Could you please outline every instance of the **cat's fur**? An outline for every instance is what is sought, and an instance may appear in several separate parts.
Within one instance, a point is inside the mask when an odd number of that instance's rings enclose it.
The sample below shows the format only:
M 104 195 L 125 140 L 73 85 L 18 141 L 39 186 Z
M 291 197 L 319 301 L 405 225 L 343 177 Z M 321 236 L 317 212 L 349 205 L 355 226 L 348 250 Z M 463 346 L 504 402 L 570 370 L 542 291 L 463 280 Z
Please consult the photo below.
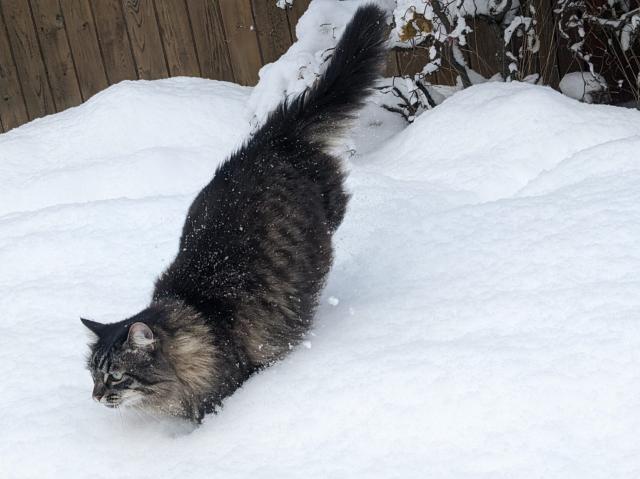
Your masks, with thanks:
M 83 323 L 96 335 L 88 365 L 94 379 L 94 398 L 109 406 L 129 405 L 199 421 L 255 371 L 284 356 L 308 331 L 321 288 L 332 263 L 332 235 L 344 217 L 348 196 L 343 187 L 344 175 L 339 160 L 327 152 L 329 144 L 348 124 L 354 112 L 360 108 L 381 69 L 385 56 L 385 13 L 371 5 L 359 8 L 338 44 L 325 72 L 309 90 L 290 101 L 284 101 L 245 145 L 219 167 L 212 181 L 200 192 L 189 209 L 176 258 L 157 281 L 150 307 L 127 320 L 105 325 L 83 319 Z

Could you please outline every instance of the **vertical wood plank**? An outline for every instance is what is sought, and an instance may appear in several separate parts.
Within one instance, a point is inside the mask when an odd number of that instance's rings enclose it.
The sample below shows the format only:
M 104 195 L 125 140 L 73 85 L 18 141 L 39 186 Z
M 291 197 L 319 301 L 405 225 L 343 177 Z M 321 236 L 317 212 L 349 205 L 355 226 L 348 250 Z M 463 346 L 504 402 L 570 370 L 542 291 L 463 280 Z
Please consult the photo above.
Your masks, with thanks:
M 397 52 L 393 50 L 388 52 L 387 61 L 385 69 L 384 76 L 387 77 L 399 76 L 400 72 L 398 63 Z
M 21 124 L 26 123 L 29 119 L 21 89 L 16 66 L 10 44 L 6 27 L 2 15 L 0 15 L 0 120 L 1 124 L 0 131 L 7 131 Z
M 234 70 L 234 75 L 237 82 L 244 85 L 256 85 L 258 78 L 258 72 L 262 65 L 262 61 L 258 41 L 253 22 L 250 0 L 220 0 L 220 8 L 229 48 L 229 54 Z
M 433 80 L 430 80 L 435 84 L 437 84 L 453 86 L 456 85 L 457 81 L 459 75 L 457 71 L 450 63 L 445 57 L 442 62 L 442 66 L 433 76 Z
M 429 56 L 426 48 L 420 47 L 416 47 L 412 49 L 398 49 L 397 54 L 399 71 L 400 75 L 414 75 L 421 72 L 429 60 Z M 426 78 L 431 84 L 450 85 L 455 85 L 458 74 L 453 67 L 449 64 L 447 60 L 443 58 L 441 68 L 434 73 L 427 76 Z
M 300 18 L 305 13 L 309 6 L 311 0 L 294 0 L 292 7 L 287 9 L 287 13 L 289 21 L 291 34 L 293 41 L 296 41 L 297 37 L 295 33 L 297 24 Z
M 260 0 L 252 0 L 253 14 L 255 20 L 258 39 L 263 61 L 265 64 L 273 62 L 279 58 L 292 45 L 292 40 L 286 11 L 277 7 L 275 2 Z
M 411 49 L 398 49 L 397 54 L 399 74 L 403 75 L 414 75 L 421 72 L 428 60 L 428 54 L 425 48 L 416 47 Z
M 139 78 L 144 79 L 155 79 L 168 77 L 168 70 L 157 24 L 153 0 L 123 0 L 123 10 Z
M 574 56 L 571 52 L 568 46 L 568 42 L 557 34 L 555 46 L 556 56 L 556 64 L 557 64 L 559 80 L 561 80 L 564 75 L 570 72 L 581 70 L 581 66 L 579 61 Z M 560 17 L 557 13 L 553 12 L 553 19 L 555 24 L 560 21 Z
M 501 72 L 502 68 L 498 60 L 497 53 L 498 49 L 503 45 L 499 42 L 490 26 L 485 21 L 473 18 L 471 26 L 473 30 L 467 37 L 471 60 L 471 68 L 486 78 L 490 77 L 497 73 Z
M 195 45 L 202 75 L 207 78 L 229 81 L 234 81 L 233 69 L 229 57 L 229 53 L 219 7 L 218 0 L 187 0 L 188 10 L 194 35 Z
M 558 34 L 553 16 L 554 0 L 531 0 L 536 11 L 536 32 L 540 41 L 540 49 L 538 54 L 539 62 L 539 71 L 542 84 L 551 86 L 557 90 L 559 86 L 560 80 L 558 69 L 558 59 L 556 55 L 556 48 L 558 44 Z
M 100 0 L 93 2 L 92 6 L 100 48 L 107 78 L 110 85 L 126 79 L 137 79 L 137 73 L 129 40 L 120 0 Z
M 37 34 L 32 18 L 28 0 L 13 0 L 9 2 L 1 2 L 0 6 L 6 25 L 12 50 L 16 60 L 16 64 L 29 119 L 34 119 L 56 111 L 40 49 Z
M 60 0 L 68 39 L 75 66 L 82 97 L 85 101 L 96 93 L 106 88 L 108 83 L 96 32 L 92 14 L 88 0 Z
M 155 2 L 159 29 L 169 70 L 170 76 L 200 76 L 201 74 L 196 53 L 192 31 L 186 5 L 183 0 L 161 0 Z
M 58 112 L 70 107 L 78 105 L 83 101 L 65 29 L 64 19 L 58 0 L 31 0 L 32 10 L 37 29 L 44 60 L 47 70 L 53 98 Z
M 570 72 L 580 71 L 580 64 L 578 60 L 571 54 L 564 39 L 559 39 L 558 43 L 557 54 L 557 60 L 558 74 L 560 81 L 563 76 Z

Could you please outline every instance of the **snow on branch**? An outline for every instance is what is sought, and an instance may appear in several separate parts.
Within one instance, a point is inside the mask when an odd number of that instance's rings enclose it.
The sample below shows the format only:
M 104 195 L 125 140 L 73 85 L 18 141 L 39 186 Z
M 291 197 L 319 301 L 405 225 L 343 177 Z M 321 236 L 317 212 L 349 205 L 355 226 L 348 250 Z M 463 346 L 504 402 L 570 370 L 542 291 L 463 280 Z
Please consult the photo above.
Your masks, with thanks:
M 609 0 L 605 2 L 593 0 L 556 0 L 555 14 L 558 18 L 557 26 L 559 34 L 565 41 L 568 48 L 589 73 L 590 85 L 590 101 L 610 101 L 609 92 L 612 86 L 620 92 L 624 90 L 631 93 L 636 99 L 640 99 L 640 60 L 637 55 L 640 35 L 640 5 L 632 0 Z M 610 84 L 601 74 L 600 70 L 607 67 Z M 595 89 L 595 84 L 599 84 L 599 95 Z
M 420 97 L 422 91 L 431 87 L 427 77 L 441 71 L 445 66 L 456 73 L 458 88 L 466 88 L 474 84 L 489 80 L 473 69 L 469 63 L 470 54 L 478 56 L 469 45 L 468 36 L 472 31 L 471 25 L 483 22 L 490 25 L 500 51 L 494 52 L 500 67 L 499 78 L 503 81 L 520 80 L 525 79 L 525 73 L 521 67 L 528 55 L 538 53 L 539 41 L 536 31 L 535 10 L 524 3 L 528 0 L 396 0 L 393 15 L 394 27 L 391 33 L 392 45 L 402 48 L 421 48 L 427 55 L 427 61 L 422 71 L 415 75 L 404 79 L 412 86 L 406 89 L 411 98 Z M 405 102 L 405 118 L 413 118 L 420 111 L 413 100 Z M 431 107 L 427 100 L 420 107 L 425 110 Z M 400 97 L 396 91 L 391 90 L 395 96 Z
M 276 0 L 276 5 L 278 8 L 285 9 L 293 6 L 293 0 Z

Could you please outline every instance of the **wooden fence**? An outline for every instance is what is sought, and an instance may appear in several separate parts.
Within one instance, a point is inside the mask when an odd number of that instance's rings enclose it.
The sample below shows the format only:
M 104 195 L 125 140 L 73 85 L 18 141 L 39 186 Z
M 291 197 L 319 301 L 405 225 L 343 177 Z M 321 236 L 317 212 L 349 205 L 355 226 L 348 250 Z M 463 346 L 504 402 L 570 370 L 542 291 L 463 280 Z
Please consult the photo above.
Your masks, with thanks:
M 311 0 L 295 0 L 292 8 L 284 10 L 277 7 L 275 0 L 0 0 L 0 133 L 33 119 L 77 105 L 108 86 L 126 79 L 155 79 L 184 75 L 232 81 L 247 85 L 255 84 L 261 66 L 277 59 L 295 40 L 295 25 Z M 389 58 L 388 74 L 408 74 L 420 71 L 425 59 L 413 51 L 392 52 Z M 490 49 L 493 36 L 479 25 L 471 40 L 477 49 Z M 548 83 L 557 83 L 558 71 L 554 40 L 542 40 L 552 57 Z M 485 74 L 498 72 L 496 66 L 470 58 L 473 67 Z M 445 70 L 435 80 L 441 83 L 451 83 L 454 77 Z M 535 0 L 547 7 L 540 10 L 544 14 L 551 11 L 552 0 Z

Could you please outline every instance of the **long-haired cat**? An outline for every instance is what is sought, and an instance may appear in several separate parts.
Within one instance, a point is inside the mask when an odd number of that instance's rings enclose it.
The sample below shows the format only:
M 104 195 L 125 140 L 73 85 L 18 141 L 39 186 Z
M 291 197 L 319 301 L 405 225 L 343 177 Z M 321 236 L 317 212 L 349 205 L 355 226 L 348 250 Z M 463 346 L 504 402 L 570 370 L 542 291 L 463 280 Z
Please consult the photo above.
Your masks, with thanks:
M 103 324 L 83 319 L 83 323 L 96 335 L 87 364 L 94 381 L 93 398 L 108 407 L 128 406 L 187 418 L 198 423 L 256 371 L 285 356 L 307 333 L 321 289 L 332 262 L 332 235 L 342 221 L 348 201 L 340 161 L 327 152 L 330 141 L 344 129 L 369 93 L 385 60 L 385 13 L 376 6 L 360 6 L 336 47 L 326 69 L 312 87 L 295 98 L 281 104 L 249 141 L 219 167 L 213 179 L 198 195 L 189 209 L 175 260 L 157 280 L 150 305 L 140 313 L 117 323 Z

